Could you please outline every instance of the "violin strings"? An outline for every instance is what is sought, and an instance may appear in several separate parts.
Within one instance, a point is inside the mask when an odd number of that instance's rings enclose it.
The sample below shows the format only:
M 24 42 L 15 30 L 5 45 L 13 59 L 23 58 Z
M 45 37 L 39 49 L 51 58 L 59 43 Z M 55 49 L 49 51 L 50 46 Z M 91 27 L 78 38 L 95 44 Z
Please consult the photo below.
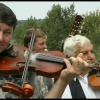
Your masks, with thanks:
M 46 57 L 54 59 L 62 60 L 63 58 L 50 55 L 46 54 L 40 54 L 41 57 Z
M 48 60 L 46 61 L 50 60 L 48 61 L 53 61 L 61 63 L 64 63 L 63 58 L 50 55 L 44 54 L 40 54 L 39 53 L 38 58 L 41 58 L 41 60 Z

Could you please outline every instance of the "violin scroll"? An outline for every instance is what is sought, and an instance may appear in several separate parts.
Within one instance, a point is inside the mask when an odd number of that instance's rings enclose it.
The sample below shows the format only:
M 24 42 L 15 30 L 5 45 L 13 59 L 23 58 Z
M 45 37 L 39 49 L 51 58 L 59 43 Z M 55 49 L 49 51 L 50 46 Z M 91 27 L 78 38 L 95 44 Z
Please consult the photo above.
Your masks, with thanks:
M 7 82 L 7 81 L 1 86 L 3 87 L 1 87 L 3 92 L 9 92 L 9 89 L 11 93 L 17 96 L 21 96 L 23 98 L 27 99 L 31 97 L 32 95 L 33 97 L 34 92 L 34 88 L 30 85 L 29 84 L 25 84 L 23 88 L 22 88 L 19 86 L 11 82 Z
M 89 74 L 88 79 L 89 84 L 93 89 L 100 90 L 100 61 L 96 61 L 95 63 L 95 67 L 93 67 L 93 68 Z

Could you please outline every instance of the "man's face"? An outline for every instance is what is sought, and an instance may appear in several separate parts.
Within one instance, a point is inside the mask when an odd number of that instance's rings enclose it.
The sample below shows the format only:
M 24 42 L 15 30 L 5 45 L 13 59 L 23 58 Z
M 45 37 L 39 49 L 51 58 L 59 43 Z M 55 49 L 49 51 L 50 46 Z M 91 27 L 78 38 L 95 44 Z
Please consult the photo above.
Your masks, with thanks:
M 6 49 L 9 45 L 12 38 L 13 31 L 13 27 L 6 24 L 1 21 L 0 22 L 0 53 Z
M 46 43 L 46 39 L 42 38 L 37 38 L 35 43 L 33 47 L 33 51 L 39 51 L 37 52 L 45 51 L 45 49 L 47 49 Z M 30 43 L 28 46 L 29 48 Z
M 77 47 L 80 48 L 75 52 L 76 56 L 75 54 L 76 57 L 79 53 L 83 53 L 83 55 L 82 59 L 86 61 L 87 63 L 92 64 L 96 61 L 95 54 L 94 56 L 93 46 L 89 43 L 85 43 L 82 48 L 80 44 L 79 43 Z

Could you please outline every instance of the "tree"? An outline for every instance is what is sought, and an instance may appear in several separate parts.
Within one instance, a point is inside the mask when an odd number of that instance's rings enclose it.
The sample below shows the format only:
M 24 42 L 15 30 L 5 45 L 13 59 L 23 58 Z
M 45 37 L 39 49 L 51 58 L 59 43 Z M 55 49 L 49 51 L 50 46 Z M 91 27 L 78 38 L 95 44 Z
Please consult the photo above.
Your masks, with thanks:
M 47 15 L 44 19 L 40 27 L 47 35 L 48 37 L 47 41 L 47 45 L 49 50 L 60 50 L 61 45 L 61 41 L 69 36 L 70 32 L 71 32 L 71 28 L 74 21 L 74 19 L 76 15 L 74 8 L 74 4 L 71 4 L 70 7 L 61 8 L 61 6 L 59 4 L 57 5 L 54 4 L 52 7 L 52 9 L 47 12 Z
M 23 43 L 24 39 L 23 41 L 24 37 L 24 33 L 25 34 L 27 29 L 33 28 L 34 25 L 36 25 L 36 19 L 35 16 L 33 20 L 32 15 L 29 19 L 28 17 L 28 21 L 27 19 L 25 22 L 18 24 L 14 32 L 13 41 L 12 39 L 13 44 L 15 44 L 22 45 L 23 47 Z
M 97 58 L 98 59 L 100 60 L 100 52 L 99 54 L 100 50 L 100 12 L 98 8 L 97 10 L 92 12 L 88 12 L 82 16 L 84 16 L 84 24 L 81 34 L 89 38 L 93 44 L 94 48 L 94 51 Z

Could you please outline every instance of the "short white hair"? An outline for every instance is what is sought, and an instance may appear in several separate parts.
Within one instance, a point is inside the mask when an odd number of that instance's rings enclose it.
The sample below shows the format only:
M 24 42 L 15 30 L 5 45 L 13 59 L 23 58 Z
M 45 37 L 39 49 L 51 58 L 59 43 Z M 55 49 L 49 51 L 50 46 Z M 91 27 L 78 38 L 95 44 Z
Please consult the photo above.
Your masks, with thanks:
M 91 41 L 87 38 L 84 36 L 80 35 L 76 35 L 71 37 L 70 37 L 66 39 L 64 43 L 63 50 L 64 55 L 68 55 L 69 57 L 74 56 L 75 58 L 75 53 L 77 50 L 77 44 L 80 43 L 83 48 L 83 45 L 86 43 L 91 43 Z

